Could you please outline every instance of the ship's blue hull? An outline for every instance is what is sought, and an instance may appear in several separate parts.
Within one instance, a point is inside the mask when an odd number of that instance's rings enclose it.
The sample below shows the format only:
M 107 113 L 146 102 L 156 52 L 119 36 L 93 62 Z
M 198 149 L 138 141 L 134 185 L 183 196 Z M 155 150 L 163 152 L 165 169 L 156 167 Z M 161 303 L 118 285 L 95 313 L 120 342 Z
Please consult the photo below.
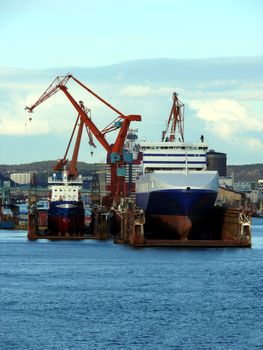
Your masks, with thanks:
M 15 224 L 13 220 L 7 220 L 5 221 L 0 221 L 0 229 L 13 229 L 15 228 Z
M 163 190 L 159 190 L 148 192 L 136 193 L 136 204 L 141 208 L 145 210 L 145 212 L 151 215 L 181 215 L 185 216 L 198 215 L 209 212 L 209 211 L 213 206 L 215 202 L 217 195 L 217 191 L 210 190 L 204 189 L 167 189 Z
M 74 234 L 83 233 L 84 229 L 84 216 L 85 218 L 83 204 L 81 201 L 77 202 L 73 201 L 56 201 L 50 203 L 50 207 L 48 211 L 48 228 L 49 232 L 57 234 L 60 233 L 65 234 L 63 233 Z

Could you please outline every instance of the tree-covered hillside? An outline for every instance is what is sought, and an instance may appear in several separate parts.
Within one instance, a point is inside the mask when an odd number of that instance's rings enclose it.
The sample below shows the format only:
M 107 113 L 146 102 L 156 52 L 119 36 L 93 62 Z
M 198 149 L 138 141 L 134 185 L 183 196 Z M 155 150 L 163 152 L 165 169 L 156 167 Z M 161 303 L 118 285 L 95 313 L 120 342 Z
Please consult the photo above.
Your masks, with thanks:
M 227 166 L 227 171 L 228 175 L 234 174 L 234 182 L 244 181 L 253 182 L 251 181 L 256 181 L 260 179 L 263 179 L 263 164 L 250 164 L 246 165 L 231 165 Z
M 48 177 L 53 173 L 53 168 L 57 161 L 52 161 L 35 162 L 26 164 L 4 165 L 0 165 L 0 185 L 5 180 L 10 180 L 10 174 L 14 173 L 27 172 L 34 172 L 36 175 L 36 180 L 38 185 L 47 186 Z M 78 172 L 84 177 L 87 176 L 92 176 L 93 172 L 102 171 L 105 169 L 105 164 L 90 164 L 83 162 L 78 162 L 77 165 Z
M 11 173 L 18 172 L 34 172 L 39 174 L 39 179 L 46 178 L 53 173 L 53 167 L 56 163 L 55 159 L 50 161 L 36 162 L 25 164 L 3 165 L 0 164 L 0 173 L 2 178 L 9 178 Z M 246 165 L 231 165 L 227 166 L 227 174 L 230 175 L 234 174 L 235 182 L 242 181 L 256 181 L 259 179 L 263 179 L 263 164 L 250 164 Z M 88 176 L 96 171 L 100 171 L 105 168 L 105 164 L 98 163 L 96 164 L 90 164 L 83 162 L 78 162 L 77 166 L 79 173 L 83 176 Z

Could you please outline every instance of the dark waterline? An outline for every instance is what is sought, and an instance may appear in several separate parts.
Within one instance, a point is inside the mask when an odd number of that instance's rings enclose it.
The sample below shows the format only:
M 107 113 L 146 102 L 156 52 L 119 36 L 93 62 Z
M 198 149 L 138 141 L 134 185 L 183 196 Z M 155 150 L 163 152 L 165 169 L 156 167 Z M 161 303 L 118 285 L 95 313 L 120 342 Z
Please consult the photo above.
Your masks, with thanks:
M 252 249 L 197 249 L 153 248 L 136 249 L 125 246 L 116 245 L 109 241 L 51 242 L 46 240 L 31 242 L 27 240 L 25 231 L 0 231 L 0 349 L 36 350 L 41 349 L 181 349 L 244 350 L 263 349 L 263 219 L 253 219 Z

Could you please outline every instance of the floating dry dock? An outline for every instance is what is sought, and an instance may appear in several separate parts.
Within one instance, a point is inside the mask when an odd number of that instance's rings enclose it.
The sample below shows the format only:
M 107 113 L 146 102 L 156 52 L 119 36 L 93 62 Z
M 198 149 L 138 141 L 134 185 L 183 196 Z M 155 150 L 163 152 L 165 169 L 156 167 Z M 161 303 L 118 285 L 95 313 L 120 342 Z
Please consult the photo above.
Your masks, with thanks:
M 34 207 L 33 210 L 30 210 L 28 216 L 28 233 L 27 238 L 30 240 L 44 239 L 53 240 L 84 240 L 89 239 L 102 240 L 109 239 L 109 235 L 107 231 L 107 227 L 106 212 L 102 210 L 98 211 L 94 211 L 93 215 L 93 219 L 90 225 L 86 226 L 83 232 L 66 233 L 54 232 L 48 232 L 48 211 L 38 210 Z
M 135 247 L 251 247 L 251 215 L 247 213 L 238 210 L 232 209 L 215 208 L 213 213 L 205 221 L 201 222 L 199 220 L 198 225 L 194 226 L 193 227 L 189 234 L 188 239 L 183 240 L 179 239 L 173 239 L 170 233 L 166 235 L 163 231 L 158 238 L 158 234 L 151 232 L 147 232 L 147 228 L 143 212 L 134 208 L 130 208 L 122 213 L 121 228 L 119 236 L 116 236 L 115 243 L 125 243 Z
M 48 232 L 47 226 L 46 224 L 42 225 L 39 224 L 39 213 L 35 212 L 36 213 L 29 213 L 28 218 L 28 231 L 27 238 L 30 240 L 44 239 L 53 240 L 82 240 L 86 239 L 91 238 L 90 235 L 82 233 L 77 232 L 73 234 L 63 233 L 62 235 L 60 232 L 56 233 L 52 232 Z M 47 218 L 47 214 L 43 214 L 46 216 L 46 220 Z M 92 239 L 96 239 L 93 236 Z
M 46 223 L 48 214 L 40 211 L 29 212 L 28 240 L 40 239 L 59 240 L 74 240 L 95 239 L 100 240 L 113 239 L 116 244 L 127 244 L 134 247 L 212 247 L 251 247 L 251 217 L 250 213 L 234 209 L 219 208 L 215 207 L 212 213 L 204 219 L 196 218 L 192 218 L 193 226 L 189 233 L 188 238 L 183 240 L 177 238 L 175 233 L 161 231 L 161 229 L 156 223 L 148 222 L 143 210 L 136 208 L 133 204 L 129 203 L 120 210 L 108 211 L 104 208 L 94 210 L 91 224 L 85 232 L 77 232 L 73 234 L 48 233 Z

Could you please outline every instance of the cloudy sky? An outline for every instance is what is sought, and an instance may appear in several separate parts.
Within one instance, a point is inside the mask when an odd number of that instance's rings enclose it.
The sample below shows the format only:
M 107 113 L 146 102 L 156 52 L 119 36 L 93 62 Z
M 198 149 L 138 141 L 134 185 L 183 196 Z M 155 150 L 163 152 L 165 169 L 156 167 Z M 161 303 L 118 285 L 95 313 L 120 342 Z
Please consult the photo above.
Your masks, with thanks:
M 263 60 L 262 39 L 263 27 L 262 16 L 263 4 L 261 0 L 153 0 L 99 1 L 79 0 L 72 2 L 60 0 L 48 0 L 44 2 L 36 0 L 1 0 L 0 5 L 0 34 L 1 44 L 0 69 L 0 164 L 10 164 L 62 158 L 76 117 L 74 109 L 61 91 L 35 109 L 31 122 L 24 106 L 33 104 L 56 76 L 71 73 L 114 106 L 124 114 L 142 114 L 142 122 L 132 126 L 139 129 L 139 139 L 159 140 L 170 112 L 172 92 L 176 91 L 185 106 L 185 140 L 197 141 L 203 133 L 212 149 L 227 153 L 229 164 L 262 163 L 263 139 Z M 91 110 L 92 120 L 101 129 L 117 116 L 72 82 L 67 87 L 77 101 L 82 99 Z M 91 158 L 87 137 L 84 133 L 79 159 L 88 162 L 105 160 L 105 151 L 98 146 Z M 114 134 L 108 141 L 114 140 Z

